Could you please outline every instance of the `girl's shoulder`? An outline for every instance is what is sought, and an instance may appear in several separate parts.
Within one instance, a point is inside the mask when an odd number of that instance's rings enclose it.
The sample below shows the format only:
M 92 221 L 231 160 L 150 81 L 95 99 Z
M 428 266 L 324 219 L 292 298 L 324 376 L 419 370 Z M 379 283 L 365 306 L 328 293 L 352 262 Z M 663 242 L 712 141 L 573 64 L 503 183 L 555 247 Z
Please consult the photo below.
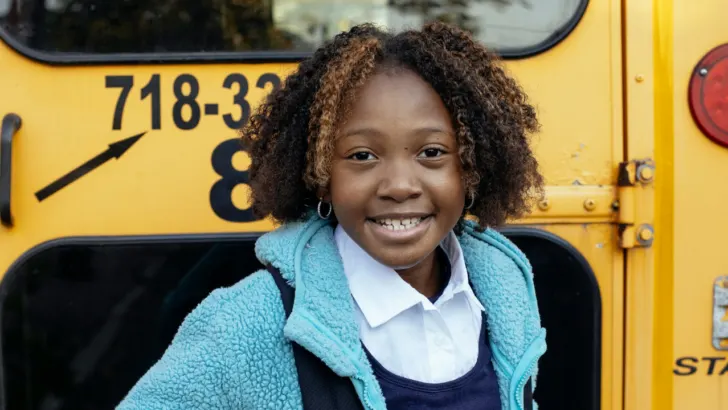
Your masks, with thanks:
M 501 264 L 503 268 L 508 268 L 516 272 L 520 272 L 528 276 L 532 275 L 532 267 L 529 260 L 523 251 L 519 247 L 503 234 L 495 229 L 489 228 L 480 230 L 475 222 L 471 221 L 465 221 L 463 232 L 458 237 L 462 248 L 470 247 L 474 248 L 471 252 L 482 254 L 487 254 L 493 262 Z
M 270 273 L 264 268 L 249 275 L 230 287 L 216 289 L 212 292 L 191 312 L 189 316 L 207 317 L 210 323 L 219 323 L 232 332 L 244 334 L 251 328 L 255 328 L 254 333 L 260 332 L 262 326 L 278 325 L 282 329 L 284 322 L 284 313 L 279 291 Z M 247 326 L 229 326 L 230 323 L 245 323 Z
M 233 408 L 232 403 L 237 403 L 261 385 L 274 378 L 275 373 L 284 373 L 282 384 L 292 385 L 295 373 L 293 362 L 287 359 L 291 355 L 283 342 L 284 313 L 276 283 L 269 273 L 261 270 L 252 274 L 231 287 L 217 289 L 202 301 L 185 319 L 164 355 L 137 383 L 117 409 L 122 410 L 131 410 L 207 408 Z
M 253 357 L 258 353 L 254 351 L 256 346 L 270 346 L 270 342 L 277 342 L 283 338 L 283 328 L 285 324 L 285 316 L 278 289 L 270 273 L 266 270 L 259 270 L 247 276 L 232 286 L 215 289 L 188 314 L 180 326 L 171 346 L 204 343 L 215 349 L 223 351 L 235 348 L 241 356 L 238 360 L 244 361 L 247 356 Z M 240 351 L 240 346 L 246 346 L 245 350 Z

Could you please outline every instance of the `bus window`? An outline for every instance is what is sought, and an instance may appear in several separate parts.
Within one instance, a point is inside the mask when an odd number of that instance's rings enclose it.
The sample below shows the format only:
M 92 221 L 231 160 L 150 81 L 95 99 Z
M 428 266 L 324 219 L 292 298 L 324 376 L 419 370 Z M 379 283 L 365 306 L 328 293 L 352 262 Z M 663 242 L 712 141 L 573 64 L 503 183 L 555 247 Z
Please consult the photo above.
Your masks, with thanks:
M 0 0 L 0 18 L 6 17 L 9 12 L 11 4 L 11 0 Z
M 215 288 L 232 285 L 261 267 L 254 255 L 254 238 L 227 241 L 122 241 L 115 239 L 83 243 L 73 240 L 63 240 L 21 259 L 7 274 L 2 283 L 1 319 L 2 373 L 5 409 L 98 410 L 114 408 L 136 382 L 162 355 L 186 315 Z
M 3 393 L 7 409 L 93 410 L 114 408 L 137 381 L 163 354 L 185 316 L 215 288 L 232 285 L 261 267 L 254 255 L 254 237 L 224 241 L 136 240 L 116 239 L 80 241 L 65 239 L 30 253 L 11 268 L 2 284 L 0 305 L 1 323 Z M 599 408 L 601 299 L 593 272 L 582 256 L 569 244 L 552 234 L 532 229 L 510 228 L 506 233 L 527 255 L 532 262 L 543 323 L 548 330 L 549 350 L 542 360 L 536 397 L 542 409 L 595 410 Z
M 124 1 L 74 0 L 0 0 L 0 24 L 13 45 L 50 53 L 132 53 L 264 51 L 310 52 L 337 33 L 359 23 L 370 22 L 399 30 L 433 20 L 441 20 L 454 23 L 473 32 L 478 39 L 507 56 L 527 55 L 542 51 L 554 45 L 568 34 L 578 22 L 586 9 L 587 0 L 471 0 L 455 3 L 442 1 L 380 0 L 271 0 L 203 2 L 192 0 L 169 2 L 142 0 Z
M 504 234 L 516 244 L 527 256 L 533 268 L 534 278 L 542 324 L 547 331 L 547 351 L 540 361 L 537 387 L 534 396 L 541 409 L 580 410 L 596 410 L 600 408 L 601 393 L 602 327 L 602 302 L 599 286 L 593 270 L 581 253 L 566 241 L 551 233 L 531 228 L 513 227 L 504 229 Z

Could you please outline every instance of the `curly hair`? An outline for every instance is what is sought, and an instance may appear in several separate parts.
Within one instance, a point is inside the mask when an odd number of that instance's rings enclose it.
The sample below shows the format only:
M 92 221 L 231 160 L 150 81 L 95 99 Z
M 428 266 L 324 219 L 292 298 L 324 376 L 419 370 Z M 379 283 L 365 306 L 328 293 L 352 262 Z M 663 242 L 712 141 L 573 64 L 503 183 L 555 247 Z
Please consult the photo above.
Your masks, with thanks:
M 328 186 L 336 132 L 353 104 L 356 93 L 377 70 L 403 68 L 415 72 L 433 87 L 450 113 L 456 133 L 466 192 L 474 201 L 468 212 L 477 219 L 482 228 L 498 226 L 513 218 L 521 217 L 530 210 L 532 200 L 543 193 L 543 180 L 529 143 L 529 136 L 540 128 L 535 111 L 517 82 L 507 74 L 498 57 L 477 42 L 465 31 L 439 22 L 427 23 L 421 30 L 410 30 L 395 34 L 381 30 L 370 24 L 362 24 L 338 35 L 298 66 L 297 70 L 287 77 L 283 86 L 261 104 L 242 131 L 242 140 L 252 159 L 249 171 L 253 211 L 259 217 L 271 216 L 279 222 L 302 220 L 318 202 L 317 191 Z

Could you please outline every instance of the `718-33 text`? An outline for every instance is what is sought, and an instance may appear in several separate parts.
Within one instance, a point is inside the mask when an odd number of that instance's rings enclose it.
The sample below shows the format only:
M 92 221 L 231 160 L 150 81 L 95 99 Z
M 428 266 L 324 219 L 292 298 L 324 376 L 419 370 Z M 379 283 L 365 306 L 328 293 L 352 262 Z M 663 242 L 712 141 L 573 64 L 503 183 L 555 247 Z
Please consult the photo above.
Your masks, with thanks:
M 240 184 L 247 184 L 249 180 L 248 172 L 236 169 L 233 165 L 233 156 L 243 149 L 238 139 L 229 139 L 220 143 L 213 151 L 211 157 L 212 168 L 221 177 L 212 185 L 209 196 L 210 205 L 214 213 L 220 218 L 229 222 L 250 222 L 256 220 L 251 209 L 240 209 L 233 203 L 232 194 L 235 187 Z M 180 74 L 175 78 L 172 90 L 176 100 L 172 109 L 172 118 L 176 128 L 186 131 L 195 129 L 199 125 L 202 116 L 219 116 L 219 103 L 201 103 L 197 101 L 200 90 L 200 84 L 196 77 L 190 74 Z M 233 104 L 239 107 L 239 114 L 226 113 L 221 116 L 227 128 L 238 130 L 248 121 L 251 111 L 250 103 L 246 99 L 249 89 L 249 82 L 243 74 L 233 73 L 227 76 L 222 83 L 222 88 L 231 89 L 236 86 L 237 91 L 232 97 Z M 112 130 L 121 130 L 124 112 L 128 98 L 134 86 L 134 77 L 130 75 L 110 75 L 105 77 L 105 88 L 119 88 L 120 92 L 114 110 L 112 125 Z M 140 100 L 151 99 L 150 116 L 151 129 L 158 130 L 162 128 L 161 100 L 161 85 L 160 74 L 153 74 L 140 91 Z M 275 73 L 264 73 L 256 80 L 256 87 L 263 89 L 270 85 L 273 92 L 280 88 L 281 80 Z M 189 107 L 187 118 L 182 114 L 185 106 Z

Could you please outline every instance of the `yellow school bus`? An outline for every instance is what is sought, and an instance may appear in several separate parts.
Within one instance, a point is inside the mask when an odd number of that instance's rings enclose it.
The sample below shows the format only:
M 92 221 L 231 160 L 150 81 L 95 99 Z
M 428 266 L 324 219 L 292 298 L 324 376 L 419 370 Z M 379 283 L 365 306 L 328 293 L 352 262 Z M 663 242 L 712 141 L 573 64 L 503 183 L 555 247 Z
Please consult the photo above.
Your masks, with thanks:
M 652 410 L 675 409 L 728 410 L 728 266 L 725 251 L 728 216 L 722 201 L 728 197 L 728 7 L 724 0 L 435 0 L 165 0 L 0 0 L 0 406 L 4 409 L 111 409 L 163 352 L 184 316 L 214 288 L 232 284 L 259 268 L 253 249 L 255 238 L 274 227 L 270 220 L 256 220 L 248 208 L 248 157 L 238 143 L 236 129 L 246 122 L 252 109 L 311 51 L 338 32 L 366 20 L 398 29 L 436 18 L 459 24 L 502 55 L 538 107 L 544 131 L 533 141 L 548 184 L 545 197 L 526 219 L 514 221 L 502 230 L 525 251 L 532 263 L 549 349 L 542 361 L 536 398 L 542 410 Z

